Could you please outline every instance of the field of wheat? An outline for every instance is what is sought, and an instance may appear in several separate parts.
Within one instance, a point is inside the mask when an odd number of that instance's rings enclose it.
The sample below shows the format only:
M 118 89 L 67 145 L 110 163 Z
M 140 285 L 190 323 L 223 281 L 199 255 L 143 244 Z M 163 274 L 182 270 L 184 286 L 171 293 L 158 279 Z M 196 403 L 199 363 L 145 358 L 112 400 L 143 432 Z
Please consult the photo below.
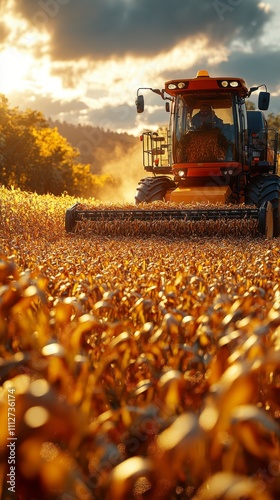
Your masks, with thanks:
M 69 197 L 40 196 L 15 190 L 0 189 L 0 196 L 0 382 L 0 459 L 1 499 L 39 500 L 187 500 L 278 500 L 280 494 L 280 239 L 267 240 L 244 227 L 233 234 L 222 224 L 219 231 L 192 228 L 186 237 L 169 228 L 165 233 L 149 235 L 137 228 L 124 234 L 107 227 L 106 231 L 89 229 L 89 224 L 81 225 L 75 233 L 67 234 L 64 229 L 64 211 L 75 202 Z M 11 429 L 17 440 L 11 440 Z

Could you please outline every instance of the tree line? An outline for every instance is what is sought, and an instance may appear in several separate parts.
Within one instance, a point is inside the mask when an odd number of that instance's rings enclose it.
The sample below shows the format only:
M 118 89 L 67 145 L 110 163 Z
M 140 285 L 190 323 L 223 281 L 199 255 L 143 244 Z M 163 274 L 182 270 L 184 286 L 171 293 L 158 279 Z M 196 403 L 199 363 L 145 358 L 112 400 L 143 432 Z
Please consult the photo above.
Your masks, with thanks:
M 112 147 L 112 139 L 106 131 L 98 130 L 94 131 L 87 127 L 87 134 L 83 133 L 79 127 L 47 121 L 41 112 L 28 109 L 22 112 L 16 107 L 10 107 L 8 100 L 4 95 L 0 94 L 0 183 L 6 187 L 13 187 L 41 194 L 49 193 L 59 195 L 65 192 L 72 196 L 91 197 L 98 198 L 100 192 L 108 188 L 116 188 L 119 181 L 111 175 L 102 173 L 102 165 L 100 161 L 96 161 L 102 152 L 104 160 L 114 153 L 119 138 L 114 137 L 114 147 Z M 135 143 L 135 138 L 122 138 L 124 152 Z M 61 130 L 71 130 L 72 136 L 68 133 L 72 140 L 71 141 L 59 131 L 59 125 Z M 93 140 L 99 136 L 98 148 Z M 87 155 L 82 153 L 87 147 Z M 102 144 L 99 140 L 102 135 Z

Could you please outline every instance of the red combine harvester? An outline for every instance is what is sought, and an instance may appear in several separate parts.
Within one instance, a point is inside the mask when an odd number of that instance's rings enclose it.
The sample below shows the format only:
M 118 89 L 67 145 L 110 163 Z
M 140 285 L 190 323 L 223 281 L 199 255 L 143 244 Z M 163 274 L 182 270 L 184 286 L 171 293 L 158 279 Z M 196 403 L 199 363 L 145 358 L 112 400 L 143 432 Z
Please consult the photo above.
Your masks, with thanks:
M 152 174 L 142 179 L 137 186 L 135 199 L 136 205 L 142 204 L 137 210 L 83 210 L 78 203 L 66 211 L 66 231 L 73 231 L 77 221 L 85 219 L 96 220 L 156 220 L 167 220 L 238 219 L 257 219 L 259 223 L 259 231 L 268 238 L 280 235 L 280 178 L 277 173 L 277 153 L 278 135 L 276 131 L 268 129 L 267 121 L 263 112 L 268 109 L 270 96 L 264 84 L 257 87 L 248 88 L 243 79 L 234 77 L 210 77 L 206 70 L 200 70 L 194 78 L 167 81 L 163 90 L 148 88 L 138 89 L 136 102 L 137 112 L 141 114 L 144 110 L 144 97 L 138 91 L 143 90 L 150 90 L 166 101 L 166 110 L 170 112 L 169 126 L 163 134 L 147 131 L 142 134 L 144 170 Z M 265 91 L 259 92 L 258 103 L 258 110 L 246 110 L 245 99 L 261 87 L 265 87 Z M 160 210 L 143 208 L 143 203 L 151 203 L 160 200 L 167 201 L 166 208 Z M 196 208 L 195 204 L 205 204 L 206 208 Z M 178 208 L 172 208 L 178 203 Z

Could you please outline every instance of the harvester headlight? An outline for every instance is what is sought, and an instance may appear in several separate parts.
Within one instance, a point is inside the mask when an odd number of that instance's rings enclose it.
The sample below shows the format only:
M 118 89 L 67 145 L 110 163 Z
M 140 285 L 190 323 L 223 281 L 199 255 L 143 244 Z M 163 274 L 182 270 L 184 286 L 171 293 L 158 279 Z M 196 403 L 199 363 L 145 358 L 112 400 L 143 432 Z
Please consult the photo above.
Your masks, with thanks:
M 173 90 L 177 88 L 177 85 L 173 83 L 169 83 L 171 84 L 168 84 L 168 89 Z
M 230 84 L 231 87 L 237 87 L 239 85 L 238 81 L 231 81 Z
M 185 83 L 183 82 L 179 82 L 177 86 L 178 86 L 179 89 L 181 89 L 185 87 Z
M 225 80 L 221 82 L 222 87 L 226 88 L 228 85 L 228 81 L 225 81 Z
M 233 174 L 235 170 L 233 168 L 227 167 L 223 167 L 225 168 L 221 168 L 221 170 L 223 174 L 223 175 L 227 176 L 225 175 L 233 175 Z
M 185 176 L 185 171 L 183 170 L 179 170 L 178 172 L 178 176 L 182 178 L 183 177 Z

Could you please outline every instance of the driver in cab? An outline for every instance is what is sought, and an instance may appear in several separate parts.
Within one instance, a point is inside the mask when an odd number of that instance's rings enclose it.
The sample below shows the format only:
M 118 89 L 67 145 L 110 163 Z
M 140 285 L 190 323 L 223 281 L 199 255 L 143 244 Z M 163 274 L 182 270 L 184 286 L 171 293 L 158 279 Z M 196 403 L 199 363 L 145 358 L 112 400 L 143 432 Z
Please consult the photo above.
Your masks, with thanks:
M 199 112 L 195 114 L 192 118 L 191 123 L 192 128 L 196 130 L 201 128 L 205 125 L 206 126 L 210 125 L 215 126 L 221 127 L 223 124 L 223 120 L 217 117 L 211 106 L 207 104 L 202 104 L 200 108 Z

